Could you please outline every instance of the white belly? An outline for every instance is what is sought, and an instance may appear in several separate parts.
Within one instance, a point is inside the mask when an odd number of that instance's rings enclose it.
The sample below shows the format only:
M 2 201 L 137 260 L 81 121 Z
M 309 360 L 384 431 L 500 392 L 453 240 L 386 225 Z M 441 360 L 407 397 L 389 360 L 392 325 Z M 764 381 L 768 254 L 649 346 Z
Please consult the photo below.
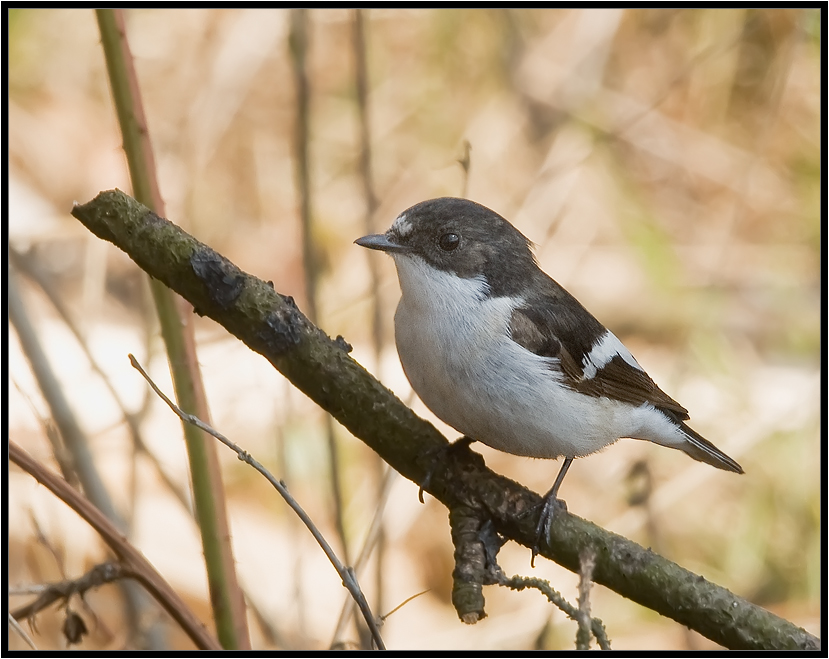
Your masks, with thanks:
M 510 315 L 517 302 L 506 298 L 489 298 L 463 304 L 456 299 L 450 306 L 408 305 L 404 294 L 395 316 L 396 344 L 403 368 L 413 388 L 430 410 L 443 421 L 471 438 L 508 453 L 541 458 L 574 457 L 590 454 L 633 432 L 631 407 L 606 398 L 592 398 L 560 386 L 555 360 L 535 355 L 509 339 L 507 332 Z M 449 324 L 454 324 L 461 330 L 447 331 Z M 447 312 L 455 319 L 456 323 L 447 323 Z

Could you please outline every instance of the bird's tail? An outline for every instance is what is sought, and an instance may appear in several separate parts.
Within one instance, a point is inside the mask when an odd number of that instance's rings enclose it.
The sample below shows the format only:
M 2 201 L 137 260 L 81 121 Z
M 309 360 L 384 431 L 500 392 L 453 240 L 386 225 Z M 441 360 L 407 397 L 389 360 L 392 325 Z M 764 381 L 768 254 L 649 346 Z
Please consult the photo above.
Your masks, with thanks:
M 715 446 L 683 422 L 680 422 L 680 427 L 683 433 L 686 435 L 687 441 L 684 445 L 678 447 L 688 455 L 696 460 L 700 461 L 721 469 L 741 474 L 745 472 L 741 466 L 734 460 L 721 451 Z

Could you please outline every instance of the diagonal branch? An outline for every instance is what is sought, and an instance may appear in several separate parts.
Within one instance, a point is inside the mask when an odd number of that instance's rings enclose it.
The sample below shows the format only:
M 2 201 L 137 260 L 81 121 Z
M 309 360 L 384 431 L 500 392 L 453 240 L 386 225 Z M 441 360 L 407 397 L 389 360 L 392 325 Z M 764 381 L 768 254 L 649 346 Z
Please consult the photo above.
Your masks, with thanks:
M 349 346 L 340 336 L 334 341 L 301 314 L 291 298 L 276 293 L 272 286 L 245 273 L 210 248 L 119 191 L 107 191 L 85 205 L 76 205 L 71 213 L 98 236 L 121 248 L 143 269 L 191 302 L 197 313 L 210 317 L 264 357 L 295 385 L 404 476 L 421 485 L 430 469 L 429 455 L 447 442 L 431 424 L 422 420 L 348 355 Z M 575 572 L 579 570 L 579 554 L 590 547 L 597 557 L 592 580 L 697 631 L 712 640 L 731 649 L 819 649 L 820 640 L 795 625 L 743 599 L 639 545 L 562 510 L 553 521 L 548 544 L 542 545 L 540 554 Z M 435 469 L 425 489 L 451 509 L 461 504 L 476 509 L 492 519 L 499 533 L 529 548 L 534 542 L 540 496 L 486 468 L 481 457 L 470 451 L 457 451 Z

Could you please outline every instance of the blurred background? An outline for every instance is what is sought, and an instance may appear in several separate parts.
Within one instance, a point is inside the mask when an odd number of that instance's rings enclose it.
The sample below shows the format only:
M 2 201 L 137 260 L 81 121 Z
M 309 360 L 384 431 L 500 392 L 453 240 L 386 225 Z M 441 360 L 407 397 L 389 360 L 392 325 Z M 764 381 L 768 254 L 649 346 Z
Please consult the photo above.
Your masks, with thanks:
M 168 218 L 308 310 L 312 293 L 318 325 L 354 345 L 353 356 L 451 439 L 457 437 L 412 396 L 394 350 L 392 317 L 400 293 L 391 259 L 351 244 L 361 234 L 384 231 L 404 208 L 429 197 L 464 195 L 499 212 L 536 243 L 539 264 L 621 338 L 662 389 L 690 410 L 693 427 L 743 465 L 740 478 L 651 444 L 628 440 L 575 463 L 561 491 L 570 511 L 646 546 L 812 632 L 819 633 L 820 553 L 820 37 L 818 9 L 730 9 L 371 9 L 362 13 L 367 83 L 367 109 L 360 111 L 354 9 L 312 9 L 307 14 L 309 257 L 304 257 L 299 185 L 296 51 L 290 49 L 291 12 L 279 9 L 131 9 L 126 18 Z M 129 538 L 212 628 L 202 552 L 191 512 L 187 465 L 180 423 L 149 390 L 126 357 L 133 352 L 167 394 L 173 389 L 145 276 L 122 252 L 90 235 L 68 212 L 105 189 L 131 190 L 93 10 L 70 9 L 9 9 L 8 197 L 11 280 L 83 431 L 114 506 L 129 522 Z M 412 595 L 428 590 L 389 616 L 381 630 L 389 649 L 573 649 L 576 626 L 537 593 L 485 588 L 488 618 L 472 627 L 460 623 L 450 603 L 452 554 L 446 510 L 431 498 L 419 505 L 416 485 L 385 473 L 373 452 L 334 423 L 347 558 L 359 556 L 378 504 L 384 505 L 382 541 L 358 576 L 376 614 L 385 614 Z M 347 592 L 311 537 L 262 478 L 220 446 L 237 570 L 248 599 L 253 648 L 298 650 L 357 646 L 361 637 L 353 623 L 335 632 Z M 285 482 L 339 552 L 325 416 L 278 373 L 215 323 L 195 319 L 199 358 L 215 427 L 252 453 Z M 102 542 L 73 512 L 15 466 L 8 473 L 10 608 L 32 600 L 21 588 L 80 575 L 110 555 Z M 17 336 L 9 326 L 8 438 L 57 471 L 61 444 Z M 604 620 L 614 649 L 713 649 L 714 643 L 598 585 L 591 597 L 593 615 Z M 120 590 L 109 584 L 72 603 L 89 628 L 83 649 L 130 649 Z M 531 570 L 529 550 L 508 543 L 498 558 L 506 573 L 542 577 L 574 603 L 578 577 L 543 559 Z M 549 488 L 559 464 L 510 456 L 476 445 L 490 467 L 542 493 Z M 40 649 L 64 648 L 64 612 L 53 606 L 28 631 Z M 154 607 L 142 623 L 159 629 L 163 647 L 186 650 L 192 644 L 167 616 Z M 136 450 L 123 418 L 136 413 L 146 450 Z M 12 632 L 10 649 L 28 647 Z

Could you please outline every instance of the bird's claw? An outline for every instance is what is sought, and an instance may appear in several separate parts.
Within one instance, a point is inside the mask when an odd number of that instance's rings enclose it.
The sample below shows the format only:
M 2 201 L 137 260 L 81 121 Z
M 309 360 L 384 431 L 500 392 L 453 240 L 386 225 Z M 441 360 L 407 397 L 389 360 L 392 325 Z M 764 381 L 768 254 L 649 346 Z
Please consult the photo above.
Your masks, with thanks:
M 532 554 L 531 559 L 531 567 L 534 567 L 534 562 L 535 558 L 540 552 L 540 546 L 542 538 L 549 539 L 552 522 L 557 510 L 567 511 L 567 505 L 565 501 L 554 496 L 547 495 L 543 500 L 541 506 L 541 510 L 536 528 L 536 536 L 535 541 L 531 549 Z

